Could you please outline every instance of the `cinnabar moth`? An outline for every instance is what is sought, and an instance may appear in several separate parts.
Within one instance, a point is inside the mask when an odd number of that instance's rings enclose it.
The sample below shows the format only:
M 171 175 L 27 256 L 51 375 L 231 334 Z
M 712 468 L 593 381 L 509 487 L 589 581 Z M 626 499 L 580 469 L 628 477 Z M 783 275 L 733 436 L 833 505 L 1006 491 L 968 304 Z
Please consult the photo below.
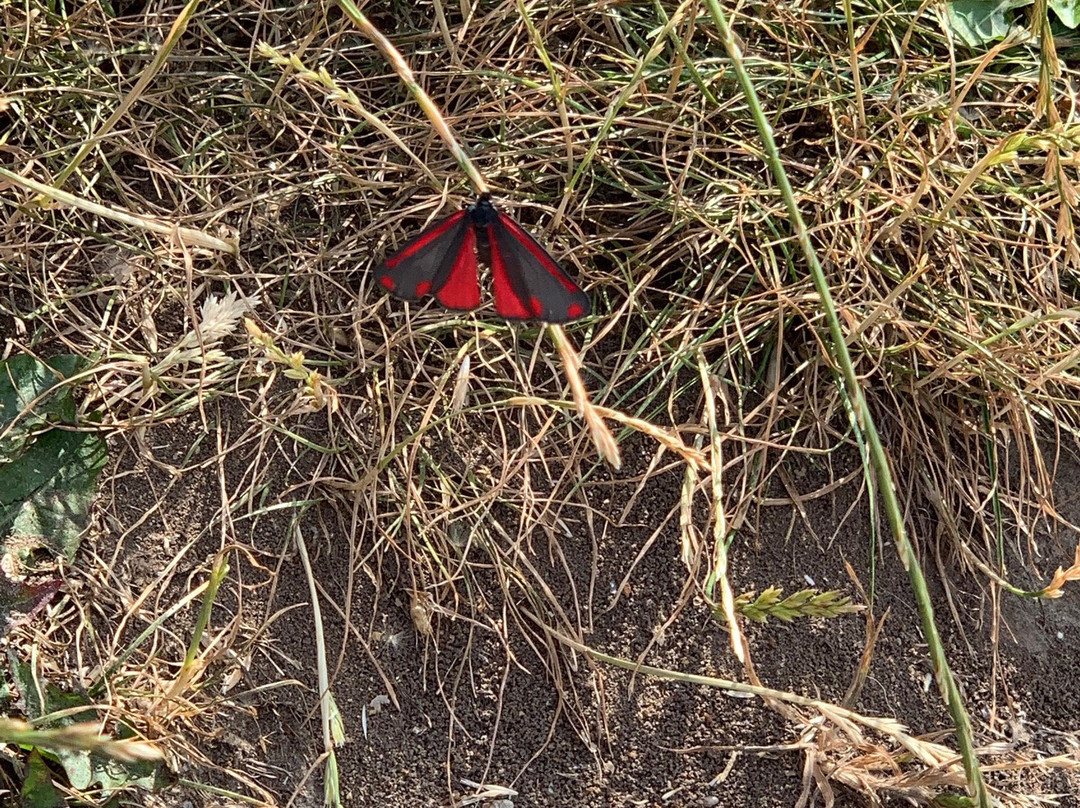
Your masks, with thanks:
M 415 300 L 430 294 L 448 309 L 471 310 L 480 306 L 477 250 L 487 259 L 492 271 L 496 313 L 500 316 L 514 320 L 540 320 L 553 323 L 565 323 L 588 315 L 592 309 L 589 297 L 542 247 L 513 218 L 496 210 L 486 193 L 473 203 L 435 224 L 411 240 L 398 252 L 384 260 L 375 270 L 377 282 L 395 296 L 407 300 Z

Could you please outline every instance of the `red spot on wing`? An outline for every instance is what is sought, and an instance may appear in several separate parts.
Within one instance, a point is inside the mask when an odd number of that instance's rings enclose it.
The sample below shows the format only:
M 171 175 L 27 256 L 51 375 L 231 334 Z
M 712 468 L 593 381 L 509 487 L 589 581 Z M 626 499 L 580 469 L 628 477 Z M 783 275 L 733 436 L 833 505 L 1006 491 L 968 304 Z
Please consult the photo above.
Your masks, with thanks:
M 574 303 L 567 308 L 567 317 L 571 320 L 584 316 L 585 312 L 584 308 L 580 304 Z
M 415 291 L 415 298 L 423 297 L 429 293 L 431 288 L 431 282 L 426 280 L 417 284 Z
M 382 275 L 379 279 L 380 284 L 389 291 L 393 292 L 396 286 L 394 280 L 390 277 L 386 275 Z

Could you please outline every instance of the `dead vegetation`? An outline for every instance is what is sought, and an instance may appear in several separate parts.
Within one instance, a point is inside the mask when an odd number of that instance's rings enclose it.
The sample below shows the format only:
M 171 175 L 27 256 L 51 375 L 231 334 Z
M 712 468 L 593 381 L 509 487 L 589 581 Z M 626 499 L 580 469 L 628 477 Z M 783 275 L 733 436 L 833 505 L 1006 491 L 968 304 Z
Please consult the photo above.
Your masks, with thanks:
M 377 671 L 393 709 L 398 695 L 377 650 L 398 634 L 353 609 L 362 588 L 380 605 L 405 600 L 419 644 L 436 649 L 455 623 L 500 645 L 507 665 L 541 669 L 560 694 L 552 725 L 568 721 L 603 771 L 604 724 L 581 672 L 589 663 L 593 592 L 578 592 L 562 544 L 571 533 L 601 544 L 660 477 L 678 474 L 683 494 L 647 528 L 678 537 L 686 577 L 669 622 L 712 609 L 716 547 L 756 533 L 763 503 L 780 496 L 803 508 L 789 469 L 858 446 L 818 301 L 741 91 L 704 3 L 395 4 L 365 10 L 401 52 L 503 203 L 589 285 L 597 315 L 568 331 L 594 404 L 632 456 L 622 476 L 598 459 L 592 434 L 575 411 L 561 356 L 543 329 L 391 301 L 370 283 L 372 261 L 471 194 L 454 160 L 381 55 L 331 3 L 194 5 L 185 29 L 175 7 L 130 2 L 0 6 L 5 39 L 0 99 L 0 152 L 8 172 L 79 198 L 34 206 L 31 185 L 4 176 L 0 228 L 0 320 L 7 354 L 68 352 L 93 358 L 81 410 L 101 414 L 116 449 L 90 555 L 45 626 L 20 630 L 20 649 L 40 648 L 41 676 L 84 685 L 109 671 L 102 703 L 183 762 L 229 773 L 228 787 L 270 805 L 289 800 L 266 769 L 224 764 L 206 750 L 239 702 L 234 693 L 251 665 L 268 664 L 280 681 L 250 689 L 316 688 L 313 674 L 276 645 L 276 621 L 293 608 L 276 590 L 282 567 L 297 564 L 292 538 L 302 523 L 310 550 L 335 542 L 338 577 L 320 587 L 324 616 L 345 626 L 329 650 L 331 683 L 360 663 Z M 732 13 L 742 50 L 829 281 L 857 372 L 886 447 L 924 566 L 978 581 L 987 591 L 1055 598 L 1067 590 L 1075 531 L 1052 496 L 1060 454 L 1075 451 L 1080 423 L 1075 151 L 1080 140 L 1070 69 L 1043 37 L 973 53 L 955 41 L 933 7 L 889 6 L 749 3 Z M 894 795 L 926 803 L 964 779 L 948 748 L 884 721 L 870 730 L 842 709 L 769 692 L 804 755 L 805 799 L 841 784 L 870 800 Z M 204 635 L 195 618 L 211 569 L 231 565 Z M 125 501 L 125 477 L 148 471 L 165 474 L 152 503 Z M 166 509 L 199 475 L 210 475 L 213 499 L 190 504 L 190 520 Z M 986 765 L 1036 767 L 1040 749 L 981 750 Z M 469 662 L 431 671 L 451 713 Z M 188 451 L 166 458 L 154 449 L 166 429 L 186 435 Z M 1035 805 L 1034 794 L 1008 784 L 994 788 L 1002 804 Z M 612 595 L 633 589 L 635 561 Z M 151 565 L 132 578 L 131 552 Z M 822 486 L 860 485 L 858 472 Z M 562 568 L 572 596 L 549 581 Z M 1040 764 L 1076 767 L 1075 754 Z

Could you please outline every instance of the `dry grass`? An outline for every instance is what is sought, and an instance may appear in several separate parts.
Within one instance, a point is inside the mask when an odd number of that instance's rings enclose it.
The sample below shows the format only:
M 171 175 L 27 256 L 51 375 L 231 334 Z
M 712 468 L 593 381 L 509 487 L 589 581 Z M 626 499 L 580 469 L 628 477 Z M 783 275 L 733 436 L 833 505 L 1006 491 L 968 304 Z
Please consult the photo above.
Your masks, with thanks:
M 377 52 L 328 4 L 235 5 L 199 7 L 163 66 L 62 187 L 89 205 L 25 206 L 31 197 L 9 180 L 0 201 L 0 314 L 6 353 L 67 351 L 94 358 L 84 412 L 101 411 L 116 443 L 144 464 L 171 469 L 164 496 L 207 467 L 219 476 L 220 500 L 199 533 L 170 548 L 168 564 L 133 589 L 115 567 L 118 555 L 93 559 L 80 574 L 97 594 L 97 638 L 83 664 L 91 681 L 118 660 L 123 685 L 101 696 L 121 715 L 155 704 L 139 727 L 185 760 L 215 765 L 199 748 L 213 716 L 229 708 L 219 690 L 266 650 L 277 550 L 256 544 L 252 526 L 281 513 L 307 518 L 352 541 L 347 591 L 322 593 L 348 621 L 356 573 L 408 595 L 416 631 L 438 642 L 440 621 L 453 617 L 524 638 L 564 694 L 567 716 L 588 737 L 587 694 L 574 691 L 574 659 L 553 637 L 581 638 L 580 613 L 559 600 L 533 565 L 560 557 L 559 536 L 618 523 L 587 495 L 611 480 L 544 330 L 390 301 L 366 274 L 377 257 L 468 194 L 457 166 Z M 685 469 L 684 502 L 667 516 L 682 529 L 687 601 L 705 591 L 717 546 L 752 522 L 796 455 L 824 456 L 855 441 L 830 361 L 819 306 L 714 29 L 697 3 L 558 4 L 453 7 L 401 4 L 367 10 L 403 53 L 504 204 L 588 283 L 598 315 L 564 335 L 581 349 L 581 372 L 601 415 L 648 460 L 618 483 L 640 493 L 655 475 Z M 846 19 L 834 6 L 749 3 L 735 25 L 830 281 L 871 408 L 892 458 L 912 528 L 928 553 L 961 558 L 979 581 L 1054 596 L 1071 576 L 1046 544 L 1065 527 L 1050 495 L 1059 452 L 1076 448 L 1080 423 L 1075 154 L 1080 136 L 1073 119 L 1046 123 L 1033 78 L 1048 55 L 1029 44 L 971 55 L 950 44 L 929 7 L 857 5 L 858 74 L 853 76 Z M 176 11 L 132 4 L 119 18 L 90 3 L 60 15 L 34 3 L 0 6 L 5 41 L 0 102 L 0 149 L 11 172 L 52 186 L 77 151 L 120 104 L 173 26 Z M 804 736 L 815 781 L 923 799 L 939 784 L 921 769 L 879 773 L 902 753 L 840 730 Z M 173 668 L 190 642 L 161 621 L 209 571 L 205 540 L 250 577 L 234 584 L 192 667 Z M 164 427 L 196 429 L 214 449 L 198 464 L 158 460 L 153 435 Z M 77 587 L 64 602 L 42 653 L 56 676 L 66 669 L 58 654 L 88 618 Z M 121 545 L 139 527 L 118 495 L 98 526 Z M 240 246 L 235 259 L 176 235 L 179 226 Z M 1063 117 L 1072 113 L 1066 89 L 1076 78 L 1065 64 L 1049 95 Z M 250 771 L 230 773 L 266 803 L 276 799 Z M 227 400 L 245 417 L 223 425 L 212 407 Z M 106 215 L 115 209 L 168 226 L 156 230 Z M 722 521 L 703 527 L 692 516 L 704 500 Z M 229 468 L 229 455 L 257 458 L 241 471 Z M 155 629 L 136 645 L 129 629 Z

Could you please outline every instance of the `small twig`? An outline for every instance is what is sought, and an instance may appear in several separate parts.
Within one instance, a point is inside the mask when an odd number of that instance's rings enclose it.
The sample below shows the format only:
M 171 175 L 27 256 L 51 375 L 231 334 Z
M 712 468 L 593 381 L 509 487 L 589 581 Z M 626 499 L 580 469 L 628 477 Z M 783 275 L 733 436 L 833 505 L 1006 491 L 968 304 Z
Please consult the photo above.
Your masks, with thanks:
M 178 226 L 140 215 L 117 210 L 82 198 L 61 189 L 14 173 L 0 166 L 0 178 L 6 179 L 14 184 L 54 200 L 108 219 L 169 237 L 176 237 L 184 245 L 222 252 L 236 256 L 239 251 L 238 241 L 234 240 L 226 241 L 193 229 Z
M 474 164 L 467 152 L 457 140 L 451 129 L 443 117 L 439 108 L 417 81 L 410 67 L 397 49 L 370 21 L 351 0 L 339 0 L 339 4 L 344 12 L 385 55 L 391 66 L 411 93 L 459 165 L 469 178 L 478 195 L 490 193 L 490 189 L 478 168 Z
M 308 581 L 311 599 L 317 656 L 318 689 L 326 764 L 324 776 L 324 803 L 329 806 L 340 806 L 341 802 L 339 781 L 335 750 L 335 716 L 339 725 L 340 719 L 330 691 L 325 641 L 318 592 L 306 547 L 299 524 L 295 524 L 293 532 L 294 539 Z

